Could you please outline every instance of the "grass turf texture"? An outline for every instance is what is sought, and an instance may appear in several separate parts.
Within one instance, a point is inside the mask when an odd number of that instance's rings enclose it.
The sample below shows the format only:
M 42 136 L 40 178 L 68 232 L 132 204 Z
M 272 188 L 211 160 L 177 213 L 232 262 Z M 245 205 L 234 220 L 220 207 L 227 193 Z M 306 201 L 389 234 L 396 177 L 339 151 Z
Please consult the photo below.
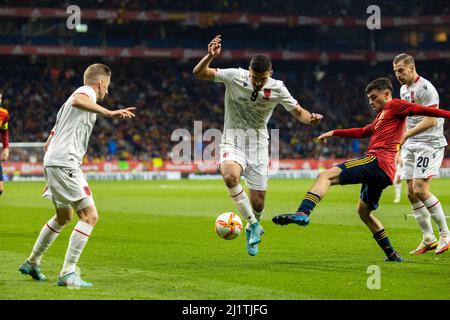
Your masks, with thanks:
M 40 198 L 44 183 L 7 183 L 4 194 L 0 200 L 0 299 L 284 299 L 450 299 L 450 251 L 438 256 L 431 252 L 418 256 L 411 256 L 407 253 L 417 246 L 421 238 L 419 228 L 410 212 L 404 189 L 402 203 L 392 204 L 393 188 L 386 189 L 376 214 L 383 223 L 394 246 L 406 258 L 404 263 L 387 263 L 369 231 L 357 216 L 356 205 L 359 195 L 359 186 L 334 186 L 312 214 L 311 224 L 306 229 L 293 225 L 281 227 L 270 222 L 273 215 L 294 211 L 313 180 L 270 180 L 263 223 L 266 232 L 257 257 L 251 257 L 245 251 L 245 235 L 230 241 L 220 239 L 214 232 L 214 221 L 220 213 L 235 210 L 222 181 L 160 181 L 90 182 L 101 218 L 79 261 L 82 277 L 94 284 L 93 288 L 79 290 L 57 287 L 56 281 L 76 218 L 64 229 L 43 258 L 42 269 L 48 280 L 40 283 L 18 272 L 19 265 L 27 258 L 41 228 L 53 213 L 51 202 Z M 432 185 L 435 195 L 440 198 L 446 212 L 450 214 L 450 197 L 449 180 L 435 179 Z M 367 289 L 368 268 L 371 264 L 379 266 L 381 271 L 381 290 Z

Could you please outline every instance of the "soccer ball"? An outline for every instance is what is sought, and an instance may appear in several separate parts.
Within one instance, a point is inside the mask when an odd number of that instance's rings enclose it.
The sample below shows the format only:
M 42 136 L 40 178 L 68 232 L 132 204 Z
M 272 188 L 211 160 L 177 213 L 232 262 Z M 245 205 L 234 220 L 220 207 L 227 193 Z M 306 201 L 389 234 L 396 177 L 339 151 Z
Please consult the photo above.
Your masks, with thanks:
M 240 217 L 233 212 L 226 212 L 228 213 L 223 213 L 219 215 L 215 222 L 215 230 L 219 237 L 226 240 L 231 240 L 236 238 L 240 235 L 243 228 L 243 225 Z

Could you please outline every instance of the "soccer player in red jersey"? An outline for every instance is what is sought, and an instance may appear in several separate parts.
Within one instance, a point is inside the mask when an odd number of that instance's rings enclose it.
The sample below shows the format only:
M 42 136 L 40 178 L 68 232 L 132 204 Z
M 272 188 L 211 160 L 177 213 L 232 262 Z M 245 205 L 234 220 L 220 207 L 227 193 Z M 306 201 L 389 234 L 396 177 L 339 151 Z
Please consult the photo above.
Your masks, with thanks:
M 9 157 L 9 144 L 8 129 L 8 125 L 9 115 L 7 110 L 0 107 L 0 140 L 1 140 L 3 147 L 2 151 L 0 154 L 0 195 L 2 194 L 4 189 L 3 176 L 3 170 L 1 165 L 1 161 L 7 161 Z M 2 95 L 0 93 L 0 106 L 1 106 Z
M 450 111 L 432 108 L 398 99 L 392 99 L 392 84 L 388 78 L 378 78 L 370 83 L 366 88 L 366 92 L 370 105 L 377 115 L 374 121 L 363 128 L 337 129 L 327 132 L 319 136 L 318 140 L 325 143 L 329 137 L 336 136 L 355 138 L 370 138 L 367 156 L 347 161 L 320 173 L 312 187 L 307 193 L 296 213 L 278 215 L 273 218 L 273 222 L 280 225 L 295 223 L 301 226 L 309 225 L 309 215 L 314 208 L 325 195 L 330 186 L 338 184 L 344 185 L 349 184 L 362 184 L 357 211 L 361 219 L 368 227 L 372 233 L 374 238 L 387 256 L 386 261 L 402 261 L 401 255 L 395 251 L 389 240 L 382 224 L 371 211 L 378 209 L 378 202 L 384 189 L 393 183 L 395 175 L 395 158 L 398 147 L 404 133 L 407 116 L 417 115 L 450 118 Z

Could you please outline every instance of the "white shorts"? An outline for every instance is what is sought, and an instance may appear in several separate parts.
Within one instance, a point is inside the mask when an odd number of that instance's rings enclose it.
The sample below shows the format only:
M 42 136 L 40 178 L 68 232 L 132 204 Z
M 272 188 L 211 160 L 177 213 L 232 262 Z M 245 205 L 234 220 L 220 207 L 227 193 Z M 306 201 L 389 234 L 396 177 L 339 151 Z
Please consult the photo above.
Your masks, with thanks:
M 81 169 L 58 167 L 45 167 L 44 174 L 47 185 L 44 191 L 43 197 L 52 200 L 56 209 L 72 207 L 76 211 L 95 205 L 93 200 L 92 193 L 84 176 Z
M 254 151 L 243 151 L 231 145 L 225 144 L 220 144 L 220 165 L 225 161 L 235 161 L 242 167 L 247 187 L 250 189 L 258 191 L 266 191 L 268 178 L 269 160 L 268 148 L 255 149 Z
M 443 160 L 445 147 L 435 148 L 425 145 L 417 146 L 402 148 L 402 158 L 404 161 L 401 178 L 402 180 L 423 179 L 428 179 L 434 176 L 438 175 L 440 166 L 441 166 Z

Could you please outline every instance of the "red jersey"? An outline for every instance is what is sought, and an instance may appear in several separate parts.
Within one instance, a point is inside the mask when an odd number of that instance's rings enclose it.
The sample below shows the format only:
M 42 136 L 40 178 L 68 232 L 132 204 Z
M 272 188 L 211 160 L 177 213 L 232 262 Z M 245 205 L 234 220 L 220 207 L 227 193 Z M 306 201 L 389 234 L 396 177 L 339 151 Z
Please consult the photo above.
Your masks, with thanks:
M 7 110 L 2 108 L 0 108 L 0 141 L 2 141 L 3 147 L 3 148 L 7 148 L 9 146 L 8 129 L 8 125 L 9 115 Z
M 428 107 L 398 99 L 394 99 L 385 104 L 383 109 L 376 117 L 372 123 L 362 128 L 342 129 L 333 130 L 333 135 L 338 136 L 358 138 L 370 137 L 370 141 L 367 154 L 372 155 L 377 157 L 378 163 L 381 169 L 390 177 L 391 181 L 394 181 L 395 173 L 396 169 L 395 164 L 395 157 L 399 143 L 403 136 L 405 130 L 406 120 L 406 116 L 419 115 L 438 117 L 450 118 L 450 112 L 445 110 Z

